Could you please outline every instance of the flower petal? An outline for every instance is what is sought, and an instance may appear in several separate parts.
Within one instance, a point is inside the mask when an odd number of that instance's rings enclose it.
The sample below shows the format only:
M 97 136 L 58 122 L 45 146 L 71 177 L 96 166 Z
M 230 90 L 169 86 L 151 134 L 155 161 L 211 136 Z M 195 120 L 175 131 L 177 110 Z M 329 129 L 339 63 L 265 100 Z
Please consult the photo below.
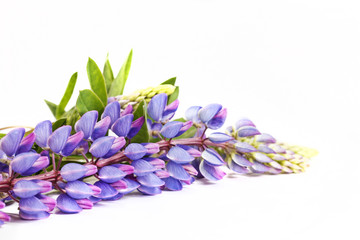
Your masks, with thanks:
M 128 187 L 125 181 L 121 180 L 120 180 L 118 181 L 117 181 L 113 183 L 110 184 L 112 187 L 119 191 L 120 190 L 128 189 L 126 188 Z
M 276 143 L 276 139 L 272 136 L 271 135 L 266 133 L 262 133 L 262 134 L 257 136 L 256 139 L 257 142 L 272 143 Z
M 256 151 L 258 150 L 255 148 L 251 145 L 247 143 L 243 142 L 236 142 L 235 145 L 236 150 L 241 153 L 257 152 Z
M 243 173 L 248 173 L 250 172 L 248 168 L 246 167 L 241 166 L 237 164 L 234 161 L 230 161 L 229 166 L 229 168 L 233 171 L 234 171 L 238 173 L 245 174 Z
M 107 158 L 108 158 L 114 155 L 115 154 L 125 145 L 126 141 L 124 137 L 120 137 L 116 138 L 107 154 L 104 156 L 102 157 Z
M 101 137 L 105 136 L 109 128 L 111 123 L 111 119 L 110 116 L 107 116 L 95 124 L 94 129 L 91 136 L 92 140 L 95 140 Z
M 224 160 L 222 158 L 214 149 L 208 148 L 202 152 L 202 156 L 207 163 L 208 164 L 214 166 L 220 166 L 225 164 Z
M 182 135 L 183 134 L 193 126 L 193 122 L 191 121 L 186 121 L 188 122 L 184 122 L 183 125 L 180 130 L 176 136 L 177 137 Z M 194 135 L 190 136 L 188 137 L 194 137 L 192 136 Z
M 16 154 L 18 154 L 30 151 L 30 150 L 34 143 L 36 137 L 34 131 L 27 136 L 23 138 L 16 152 Z
M 215 130 L 220 128 L 221 127 L 222 127 L 225 122 L 227 115 L 227 110 L 228 109 L 224 108 L 218 112 L 212 119 L 208 121 L 206 125 L 208 126 L 208 128 Z
M 82 211 L 82 209 L 74 199 L 70 197 L 66 194 L 60 194 L 57 199 L 57 206 L 62 212 L 67 213 L 78 213 Z
M 121 193 L 126 194 L 131 192 L 141 186 L 137 181 L 132 180 L 125 178 L 121 180 L 124 181 L 126 183 L 127 187 L 127 188 L 122 190 L 118 190 L 120 194 Z
M 17 128 L 12 130 L 8 133 L 2 138 L 0 143 L 0 147 L 4 153 L 8 156 L 13 156 L 16 152 L 23 137 L 25 133 L 25 129 L 23 128 Z
M 55 208 L 56 204 L 56 200 L 50 197 L 46 196 L 42 194 L 37 194 L 36 196 L 42 203 L 48 207 L 48 210 L 46 211 L 51 211 Z
M 126 173 L 115 167 L 111 166 L 105 166 L 100 169 L 98 174 L 100 179 L 105 182 L 108 183 L 113 183 L 118 181 L 127 175 L 126 174 Z
M 132 138 L 139 132 L 143 125 L 145 121 L 145 118 L 146 117 L 142 116 L 132 122 L 130 130 L 128 134 L 127 135 L 128 138 Z
M 223 105 L 218 104 L 214 103 L 216 104 L 210 104 L 200 109 L 198 113 L 199 115 L 200 120 L 204 123 L 207 123 L 209 121 L 221 110 L 222 106 Z M 190 118 L 189 120 L 191 120 Z
M 143 146 L 147 149 L 147 153 L 145 154 L 150 155 L 151 155 L 159 152 L 160 151 L 159 146 L 157 143 L 142 143 Z
M 180 147 L 177 146 L 173 146 L 169 151 L 166 156 L 171 160 L 177 163 L 188 163 L 195 159 L 194 158 L 194 157 L 190 155 L 187 151 Z
M 176 163 L 172 161 L 169 161 L 166 166 L 166 170 L 169 172 L 170 176 L 176 179 L 181 180 L 185 180 L 185 181 L 190 179 L 191 177 L 187 171 L 186 173 L 186 171 L 181 165 Z
M 198 123 L 200 121 L 198 113 L 201 108 L 203 107 L 199 106 L 193 106 L 189 108 L 188 108 L 185 113 L 185 117 L 186 119 L 191 121 L 195 123 Z
M 244 167 L 252 166 L 254 164 L 251 162 L 243 156 L 239 154 L 232 154 L 231 156 L 233 161 L 237 164 Z
M 111 129 L 117 136 L 122 137 L 126 137 L 129 132 L 131 128 L 132 121 L 134 116 L 132 114 L 128 114 L 116 120 L 112 126 Z
M 89 150 L 89 151 L 94 157 L 99 158 L 103 157 L 104 156 L 108 153 L 112 146 L 114 141 L 115 141 L 115 137 L 111 136 L 107 136 L 96 139 L 95 141 L 94 141 Z
M 52 133 L 52 125 L 51 121 L 47 120 L 44 121 L 37 124 L 34 130 L 35 136 L 36 136 L 35 141 L 41 148 L 43 148 L 47 147 L 47 141 L 49 137 Z
M 262 173 L 266 172 L 270 170 L 270 167 L 263 164 L 259 162 L 255 161 L 254 160 L 254 164 L 249 168 L 253 171 L 251 172 L 258 173 Z
M 162 119 L 160 120 L 164 121 L 168 121 L 169 120 L 174 116 L 177 109 L 179 105 L 179 100 L 177 99 L 171 103 L 167 106 L 166 106 L 162 115 Z
M 51 215 L 48 212 L 44 211 L 36 212 L 32 213 L 28 213 L 20 210 L 19 212 L 19 216 L 23 219 L 28 220 L 36 220 L 45 219 L 49 217 Z
M 16 195 L 17 196 L 21 198 L 28 198 L 32 197 L 41 192 L 41 186 L 30 180 L 21 180 L 17 182 L 16 182 L 14 186 L 13 190 Z
M 159 187 L 165 184 L 161 179 L 154 174 L 153 173 L 148 173 L 148 174 L 141 176 L 139 176 L 138 175 L 137 180 L 141 185 L 151 187 Z
M 172 177 L 171 177 L 164 179 L 165 183 L 165 187 L 170 190 L 173 191 L 178 191 L 182 190 L 183 187 L 181 182 L 179 180 Z
M 133 108 L 132 105 L 128 104 L 124 110 L 120 112 L 120 117 L 124 116 L 128 114 L 131 114 L 133 112 Z
M 147 150 L 143 145 L 136 143 L 131 143 L 125 148 L 124 153 L 124 154 L 132 160 L 136 160 L 141 158 L 146 155 L 147 151 Z
M 251 126 L 246 126 L 242 127 L 238 129 L 238 133 L 237 133 L 239 137 L 249 137 L 261 134 L 255 127 Z
M 65 125 L 67 126 L 63 126 L 55 130 L 49 137 L 47 143 L 53 152 L 58 153 L 64 148 L 71 131 L 71 126 Z
M 260 152 L 270 154 L 275 154 L 276 152 L 272 149 L 266 145 L 264 144 L 260 144 L 257 148 Z
M 207 179 L 211 181 L 216 181 L 221 179 L 227 174 L 218 167 L 209 165 L 206 161 L 201 161 L 199 168 L 202 175 Z
M 84 139 L 88 139 L 92 134 L 94 130 L 94 128 L 98 118 L 98 112 L 94 110 L 93 111 L 89 111 L 84 114 L 83 115 L 76 123 L 75 126 L 75 131 L 78 132 L 82 131 L 84 135 Z
M 265 163 L 269 163 L 273 161 L 273 160 L 264 154 L 263 153 L 255 152 L 254 154 L 253 152 L 253 156 L 258 162 Z
M 246 118 L 241 118 L 243 119 L 240 119 L 236 122 L 235 127 L 237 129 L 238 129 L 245 126 L 251 126 L 256 127 L 255 125 L 250 119 Z
M 69 137 L 64 147 L 61 152 L 61 155 L 65 156 L 69 156 L 79 145 L 83 138 L 85 138 L 87 137 L 84 137 L 84 133 L 81 131 L 80 131 Z
M 83 209 L 92 209 L 93 205 L 92 201 L 91 201 L 88 199 L 77 199 L 75 200 L 76 202 L 79 206 L 80 207 Z
M 11 217 L 7 214 L 3 212 L 0 211 L 0 221 L 10 221 L 11 219 Z M 1 222 L 0 225 L 1 227 Z
M 208 137 L 211 142 L 216 143 L 223 143 L 228 141 L 234 138 L 232 138 L 232 137 L 224 133 L 219 132 L 215 132 L 215 133 L 210 134 L 210 136 Z
M 154 96 L 149 103 L 148 108 L 148 114 L 153 120 L 157 122 L 160 121 L 163 115 L 163 113 L 167 103 L 167 94 L 163 93 L 161 93 Z
M 176 137 L 183 125 L 183 123 L 178 121 L 173 121 L 166 123 L 162 128 L 160 132 L 162 136 L 166 137 L 167 138 L 171 138 Z
M 161 193 L 161 189 L 158 187 L 152 187 L 144 186 L 140 186 L 138 189 L 138 191 L 146 195 L 156 195 Z
M 84 166 L 80 164 L 74 163 L 69 163 L 65 165 L 64 165 L 61 170 L 60 172 L 63 179 L 67 181 L 74 181 L 83 177 L 84 177 L 88 169 Z
M 149 173 L 156 171 L 156 168 L 148 162 L 144 160 L 140 159 L 138 160 L 134 160 L 131 164 L 134 168 L 134 174 L 138 176 L 143 176 Z
M 109 116 L 111 120 L 110 125 L 111 127 L 117 119 L 120 118 L 120 103 L 116 101 L 111 103 L 106 106 L 103 113 L 101 117 L 103 119 L 107 116 Z
M 118 194 L 118 191 L 113 187 L 109 184 L 102 181 L 97 181 L 94 185 L 100 188 L 101 189 L 101 193 L 99 195 L 95 195 L 95 197 L 103 199 L 107 200 L 105 199 L 111 198 Z
M 10 164 L 12 168 L 12 170 L 18 173 L 22 174 L 32 167 L 35 162 L 40 156 L 41 155 L 36 153 L 30 152 L 25 152 L 27 153 L 22 153 L 16 156 L 15 157 L 11 162 Z
M 65 188 L 67 196 L 68 195 L 72 198 L 77 199 L 81 199 L 90 197 L 93 193 L 92 189 L 85 183 L 81 181 L 75 180 L 77 181 L 70 181 L 66 184 Z
M 26 198 L 21 198 L 19 202 L 19 206 L 20 210 L 26 213 L 33 213 L 45 211 L 48 211 L 48 207 L 44 204 L 37 198 L 34 196 Z

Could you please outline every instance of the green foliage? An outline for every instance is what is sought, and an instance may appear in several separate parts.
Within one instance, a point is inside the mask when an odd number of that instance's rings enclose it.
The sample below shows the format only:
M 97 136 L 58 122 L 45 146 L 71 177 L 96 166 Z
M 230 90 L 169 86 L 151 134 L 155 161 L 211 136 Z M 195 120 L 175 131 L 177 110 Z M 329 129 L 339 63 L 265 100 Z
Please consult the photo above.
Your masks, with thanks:
M 75 72 L 71 77 L 68 84 L 65 92 L 59 104 L 56 109 L 56 113 L 55 115 L 56 119 L 59 119 L 65 112 L 65 108 L 67 105 L 72 95 L 76 84 L 77 78 L 77 72 Z
M 61 118 L 59 119 L 52 124 L 52 130 L 54 131 L 60 127 L 66 124 L 66 120 L 68 119 L 65 118 Z
M 111 96 L 111 97 L 123 94 L 123 92 L 129 73 L 131 65 L 133 51 L 131 50 L 125 62 L 122 66 L 118 74 L 112 83 L 109 92 L 109 96 Z
M 169 84 L 175 86 L 176 81 L 176 77 L 172 77 L 174 78 L 171 78 L 167 80 L 160 84 L 162 85 Z
M 102 101 L 100 99 L 92 90 L 86 89 L 81 91 L 80 92 L 76 103 L 76 107 L 80 115 L 82 115 L 87 112 L 92 110 L 96 110 L 99 112 L 99 116 L 100 116 L 104 109 L 104 105 Z
M 107 94 L 105 82 L 104 77 L 101 72 L 95 61 L 90 58 L 89 59 L 87 65 L 87 73 L 90 84 L 92 90 L 102 102 L 104 106 L 105 105 L 107 104 Z
M 54 116 L 55 118 L 56 116 L 56 110 L 58 105 L 55 104 L 47 100 L 44 100 L 47 105 Z
M 137 108 L 133 114 L 134 114 L 134 119 L 138 119 L 139 117 L 144 116 L 145 117 L 145 121 L 138 134 L 131 139 L 131 142 L 136 143 L 149 142 L 149 137 L 150 139 L 149 133 L 147 127 L 147 105 L 145 101 L 142 101 Z
M 178 98 L 179 92 L 179 88 L 177 85 L 174 91 L 171 95 L 168 96 L 168 104 L 172 103 L 174 101 Z
M 113 72 L 109 61 L 108 54 L 106 60 L 106 61 L 104 65 L 103 74 L 105 80 L 106 90 L 108 94 L 110 89 L 110 88 L 114 79 L 114 77 Z

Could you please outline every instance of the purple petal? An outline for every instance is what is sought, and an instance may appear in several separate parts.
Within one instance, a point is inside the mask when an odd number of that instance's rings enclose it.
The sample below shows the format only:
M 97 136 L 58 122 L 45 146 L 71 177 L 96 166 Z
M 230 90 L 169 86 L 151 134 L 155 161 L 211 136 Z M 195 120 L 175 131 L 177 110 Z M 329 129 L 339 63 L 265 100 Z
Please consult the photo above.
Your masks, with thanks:
M 249 137 L 261 134 L 255 127 L 251 126 L 246 126 L 242 127 L 238 129 L 238 133 L 237 133 L 239 137 Z
M 132 160 L 136 160 L 141 158 L 146 155 L 147 151 L 147 150 L 143 145 L 136 143 L 131 143 L 125 148 L 124 153 L 124 154 Z
M 38 212 L 47 211 L 48 211 L 48 207 L 44 204 L 37 198 L 34 196 L 26 198 L 21 198 L 19 202 L 19 206 L 20 210 L 26 213 L 30 213 L 29 214 Z
M 272 154 L 272 159 L 277 161 L 281 161 L 288 160 L 285 156 L 278 154 L 274 154 L 273 156 Z
M 253 152 L 253 156 L 258 162 L 265 163 L 269 163 L 273 161 L 273 160 L 264 154 L 263 153 L 255 152 L 254 154 Z
M 167 138 L 171 138 L 176 137 L 183 125 L 183 123 L 181 122 L 176 121 L 172 121 L 165 124 L 162 128 L 160 132 L 162 136 L 163 136 Z
M 195 159 L 194 158 L 194 157 L 190 155 L 187 151 L 180 147 L 177 146 L 173 146 L 169 151 L 166 156 L 171 160 L 177 163 L 188 163 Z
M 227 115 L 227 110 L 228 109 L 224 108 L 218 112 L 212 119 L 208 121 L 206 125 L 208 126 L 208 128 L 215 130 L 220 128 L 221 127 L 222 127 L 225 122 Z
M 202 152 L 202 157 L 207 163 L 208 164 L 214 166 L 220 166 L 225 164 L 225 163 L 222 158 L 214 149 L 208 148 Z
M 84 135 L 84 139 L 88 139 L 92 134 L 94 130 L 94 128 L 98 118 L 98 112 L 94 110 L 92 111 L 87 112 L 76 122 L 75 127 L 75 131 L 78 132 L 82 131 Z
M 120 170 L 124 172 L 128 175 L 134 173 L 134 167 L 130 165 L 126 164 L 113 164 L 112 166 L 119 168 Z
M 179 105 L 179 101 L 178 99 L 174 101 L 167 106 L 166 106 L 162 115 L 162 119 L 160 120 L 164 121 L 168 121 L 169 120 L 174 116 L 177 109 Z
M 51 211 L 55 208 L 56 204 L 56 200 L 52 198 L 41 194 L 37 194 L 36 196 L 42 203 L 48 207 L 48 210 L 46 211 Z
M 130 130 L 128 134 L 127 135 L 128 138 L 132 138 L 133 137 L 139 132 L 145 121 L 145 117 L 143 116 L 137 119 L 132 122 Z
M 17 196 L 21 198 L 28 198 L 32 197 L 41 192 L 41 186 L 40 186 L 34 182 L 29 180 L 21 180 L 16 183 L 15 184 L 13 190 L 16 195 Z
M 112 126 L 117 119 L 120 118 L 120 103 L 116 101 L 111 103 L 106 106 L 103 113 L 101 117 L 103 119 L 107 116 L 109 116 L 111 120 L 110 126 Z
M 124 110 L 122 112 L 121 110 L 120 117 L 124 116 L 128 114 L 131 114 L 133 112 L 133 108 L 132 105 L 128 104 Z
M 45 168 L 49 165 L 49 158 L 46 156 L 40 156 L 35 162 L 29 169 L 22 173 L 23 176 L 28 176 L 33 174 Z
M 36 153 L 30 152 L 25 152 L 27 153 L 22 153 L 18 155 L 12 160 L 10 164 L 12 168 L 12 170 L 18 173 L 22 174 L 31 168 L 31 167 L 40 156 L 41 155 Z
M 188 152 L 191 156 L 195 158 L 197 157 L 201 157 L 202 152 L 201 152 L 198 150 L 192 147 L 185 145 L 181 145 L 179 144 L 176 146 L 180 147 Z
M 232 154 L 232 160 L 237 164 L 244 167 L 252 166 L 253 164 L 253 163 L 249 161 L 249 160 L 242 156 L 238 154 Z
M 156 169 L 155 167 L 148 162 L 144 160 L 140 159 L 138 160 L 134 160 L 131 164 L 134 168 L 134 174 L 138 176 L 143 176 L 147 174 L 155 171 Z
M 74 150 L 79 154 L 81 154 L 81 152 L 85 154 L 89 151 L 89 142 L 85 140 L 82 140 L 79 144 L 77 148 Z
M 138 176 L 137 179 L 137 180 L 141 185 L 151 187 L 159 187 L 163 185 L 164 185 L 164 181 L 163 181 L 158 177 L 154 174 L 153 173 L 149 173 L 147 174 L 142 176 Z
M 256 161 L 254 161 L 254 164 L 249 168 L 255 173 L 262 173 L 266 172 L 270 170 L 270 167 Z
M 260 152 L 270 154 L 275 154 L 276 152 L 272 149 L 266 145 L 264 144 L 260 144 L 257 148 Z
M 238 129 L 245 126 L 251 126 L 256 127 L 255 125 L 250 119 L 246 118 L 241 118 L 243 119 L 238 120 L 235 125 L 235 128 Z
M 243 173 L 248 173 L 250 172 L 248 168 L 246 167 L 241 166 L 232 161 L 230 161 L 229 166 L 229 168 L 233 171 L 237 172 L 238 173 L 245 174 Z
M 178 164 L 172 161 L 169 161 L 167 165 L 166 164 L 166 169 L 169 173 L 171 177 L 172 177 L 179 180 L 185 180 L 185 181 L 190 179 L 191 177 L 180 164 Z
M 11 219 L 11 217 L 7 214 L 3 212 L 0 211 L 0 221 L 10 221 Z M 1 222 L 0 224 L 1 226 Z
M 276 143 L 276 139 L 269 134 L 265 133 L 261 133 L 263 134 L 257 136 L 256 139 L 257 142 L 272 143 Z
M 47 142 L 49 146 L 53 152 L 58 153 L 64 148 L 71 131 L 71 126 L 66 126 L 63 126 L 55 130 L 49 137 Z
M 232 138 L 232 137 L 224 133 L 219 132 L 215 132 L 215 133 L 210 134 L 210 136 L 208 137 L 211 142 L 216 143 L 223 143 L 228 141 L 234 138 Z
M 64 165 L 61 170 L 60 172 L 63 179 L 67 181 L 74 181 L 83 177 L 84 177 L 88 169 L 84 166 L 80 164 L 74 163 L 69 163 L 65 165 Z
M 4 208 L 6 206 L 4 202 L 2 201 L 0 201 L 0 209 Z
M 269 147 L 273 149 L 276 153 L 280 153 L 282 154 L 286 153 L 286 149 L 285 149 L 279 145 L 275 144 L 271 144 Z
M 165 164 L 164 160 L 157 158 L 145 158 L 143 159 L 149 162 L 149 163 L 157 169 L 161 169 L 165 167 Z
M 111 129 L 117 136 L 122 137 L 126 137 L 129 132 L 131 128 L 132 121 L 134 116 L 132 114 L 128 114 L 116 120 L 112 126 Z
M 161 189 L 158 187 L 154 187 L 140 186 L 138 189 L 138 191 L 146 195 L 156 195 L 161 193 Z
M 70 197 L 66 194 L 62 194 L 58 196 L 57 201 L 57 206 L 62 212 L 67 213 L 78 213 L 82 211 L 82 209 L 74 199 Z
M 247 143 L 243 142 L 236 142 L 235 145 L 236 150 L 241 153 L 257 152 L 256 151 L 258 150 L 255 148 L 251 145 Z
M 157 122 L 161 119 L 165 108 L 167 103 L 167 96 L 165 93 L 161 93 L 154 96 L 149 103 L 148 108 L 148 114 L 153 120 Z
M 121 180 L 120 180 L 118 181 L 117 181 L 113 183 L 110 184 L 112 187 L 119 191 L 120 190 L 128 189 L 126 188 L 128 187 L 125 181 Z
M 179 180 L 172 177 L 171 177 L 164 179 L 165 183 L 165 187 L 170 190 L 173 191 L 178 191 L 182 190 L 183 187 L 181 182 Z
M 85 183 L 81 181 L 75 180 L 77 181 L 70 181 L 66 184 L 65 188 L 67 196 L 68 195 L 72 198 L 77 199 L 81 199 L 90 197 L 93 193 L 92 189 Z
M 201 161 L 199 168 L 202 175 L 207 179 L 212 181 L 216 181 L 222 179 L 226 174 L 218 167 L 212 166 L 206 163 L 206 161 Z
M 184 122 L 182 127 L 181 128 L 179 132 L 176 136 L 176 137 L 180 136 L 188 130 L 193 126 L 193 122 L 191 121 L 186 121 L 188 122 Z
M 121 193 L 126 194 L 131 192 L 141 186 L 140 185 L 137 181 L 136 181 L 125 178 L 121 181 L 124 181 L 126 183 L 127 187 L 127 188 L 122 190 L 118 190 L 120 194 Z
M 110 201 L 113 201 L 118 200 L 124 196 L 125 195 L 121 193 L 117 193 L 115 196 L 108 198 L 102 200 Z
M 188 108 L 185 113 L 185 117 L 186 119 L 191 121 L 195 123 L 198 123 L 200 121 L 198 113 L 199 111 L 202 107 L 198 106 L 193 106 L 189 108 Z
M 51 215 L 48 212 L 44 211 L 36 212 L 32 213 L 28 213 L 20 210 L 19 212 L 19 216 L 23 219 L 28 220 L 36 220 L 45 219 L 49 217 Z
M 34 143 L 36 137 L 34 132 L 33 132 L 29 134 L 29 135 L 22 139 L 22 140 L 17 150 L 16 154 L 18 154 L 30 151 L 30 150 Z
M 12 130 L 8 133 L 2 138 L 0 143 L 0 147 L 4 153 L 8 156 L 13 156 L 16 152 L 23 137 L 25 133 L 25 129 L 23 128 L 17 128 Z
M 99 171 L 98 177 L 104 182 L 109 183 L 113 183 L 118 181 L 127 175 L 125 173 L 119 169 L 113 166 L 103 166 Z
M 99 181 L 93 184 L 101 189 L 101 193 L 98 195 L 96 195 L 94 196 L 102 199 L 106 199 L 111 198 L 117 195 L 118 193 L 118 191 L 113 187 L 109 184 L 102 181 Z
M 104 156 L 102 157 L 107 158 L 108 158 L 112 156 L 116 153 L 119 152 L 120 149 L 125 145 L 126 141 L 124 137 L 120 137 L 116 138 L 107 154 Z
M 168 172 L 164 170 L 158 170 L 154 172 L 155 175 L 162 179 L 165 178 L 171 177 L 170 176 L 169 172 Z
M 221 110 L 222 106 L 223 105 L 217 104 L 210 104 L 200 109 L 198 113 L 199 115 L 200 120 L 204 123 L 207 123 L 209 121 Z M 190 118 L 189 120 L 191 120 Z
M 106 134 L 109 128 L 111 123 L 111 119 L 110 116 L 107 116 L 95 124 L 94 129 L 91 136 L 92 139 L 95 140 L 101 137 L 104 137 Z
M 52 133 L 52 125 L 51 121 L 47 120 L 44 121 L 37 124 L 34 130 L 35 136 L 36 136 L 35 141 L 41 148 L 43 148 L 47 147 L 47 141 L 49 137 Z
M 147 149 L 147 153 L 145 154 L 150 155 L 151 155 L 159 152 L 160 148 L 159 150 L 159 145 L 156 143 L 143 143 L 142 145 Z
M 80 207 L 83 209 L 92 209 L 93 205 L 92 201 L 91 201 L 88 199 L 78 199 L 74 201 L 76 201 L 76 202 L 79 206 Z
M 112 146 L 115 140 L 115 137 L 111 136 L 106 136 L 97 139 L 93 142 L 89 150 L 89 151 L 94 157 L 99 158 L 103 157 L 104 156 L 108 153 Z
M 65 156 L 69 156 L 78 146 L 84 137 L 84 133 L 81 131 L 80 131 L 69 137 L 64 147 L 61 152 L 61 155 Z
M 182 165 L 182 166 L 190 175 L 194 175 L 194 176 L 198 175 L 198 171 L 197 170 L 194 166 L 190 164 L 185 164 L 187 165 Z
M 84 174 L 85 177 L 93 175 L 96 173 L 97 173 L 97 166 L 95 165 L 90 164 L 88 165 L 84 165 L 84 166 L 86 169 L 85 176 Z
M 269 163 L 270 166 L 276 169 L 282 170 L 282 166 L 277 162 L 275 161 L 273 161 Z
M 92 192 L 92 195 L 99 195 L 101 193 L 101 189 L 98 187 L 94 185 L 90 184 L 87 183 L 87 185 L 91 188 Z
M 39 186 L 40 186 L 40 193 L 45 193 L 50 191 L 54 188 L 52 188 L 52 183 L 49 181 L 34 179 L 35 180 L 30 180 L 34 182 Z

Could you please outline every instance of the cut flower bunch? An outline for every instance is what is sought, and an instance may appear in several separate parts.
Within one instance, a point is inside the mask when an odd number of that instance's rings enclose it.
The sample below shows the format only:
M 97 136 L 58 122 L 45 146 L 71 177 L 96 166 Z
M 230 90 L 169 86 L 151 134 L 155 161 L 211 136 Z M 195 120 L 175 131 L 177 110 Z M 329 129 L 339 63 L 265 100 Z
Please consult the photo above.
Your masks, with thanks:
M 125 195 L 136 190 L 147 195 L 155 195 L 165 191 L 177 191 L 199 179 L 204 178 L 210 181 L 216 181 L 225 177 L 224 167 L 241 174 L 274 174 L 303 172 L 308 164 L 308 160 L 316 154 L 315 150 L 279 142 L 269 134 L 260 132 L 251 120 L 244 118 L 239 120 L 223 132 L 216 131 L 224 125 L 228 110 L 220 104 L 214 103 L 204 106 L 190 106 L 186 112 L 184 118 L 172 120 L 179 105 L 179 87 L 175 86 L 176 78 L 172 78 L 155 87 L 149 87 L 127 95 L 123 94 L 131 65 L 132 50 L 115 78 L 108 58 L 102 72 L 94 61 L 89 58 L 87 65 L 87 73 L 91 89 L 80 90 L 75 106 L 64 111 L 72 95 L 77 79 L 77 73 L 73 74 L 59 105 L 45 100 L 57 121 L 44 120 L 28 131 L 23 128 L 13 128 L 6 134 L 0 134 L 0 225 L 11 220 L 5 208 L 7 204 L 19 203 L 19 217 L 29 220 L 44 219 L 57 209 L 64 213 L 78 213 L 85 209 L 90 209 L 100 201 L 111 201 L 120 199 Z M 57 193 L 56 198 L 51 197 L 48 193 Z

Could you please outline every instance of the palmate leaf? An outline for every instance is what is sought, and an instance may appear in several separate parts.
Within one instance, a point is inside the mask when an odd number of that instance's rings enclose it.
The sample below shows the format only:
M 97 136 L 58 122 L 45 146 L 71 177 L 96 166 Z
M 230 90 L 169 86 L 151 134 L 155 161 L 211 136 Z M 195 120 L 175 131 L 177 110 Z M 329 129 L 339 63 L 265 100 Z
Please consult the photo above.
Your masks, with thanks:
M 92 91 L 96 94 L 103 104 L 104 105 L 108 104 L 107 103 L 107 94 L 105 82 L 104 77 L 101 72 L 95 61 L 90 58 L 89 59 L 87 65 L 87 71 L 88 77 Z
M 80 92 L 76 103 L 76 107 L 80 115 L 82 115 L 87 112 L 93 110 L 97 110 L 100 116 L 104 109 L 104 105 L 100 99 L 92 90 L 86 89 L 81 91 Z
M 112 83 L 109 92 L 109 96 L 112 97 L 120 95 L 122 95 L 129 73 L 131 65 L 133 51 L 131 50 L 125 62 L 122 66 L 118 74 Z
M 138 143 L 149 142 L 149 137 L 150 139 L 149 133 L 147 127 L 147 105 L 145 101 L 142 101 L 137 108 L 134 113 L 134 118 L 135 120 L 142 116 L 143 116 L 145 117 L 145 121 L 139 132 L 131 139 L 132 144 L 133 143 Z
M 65 92 L 59 104 L 56 109 L 56 113 L 55 115 L 56 119 L 58 119 L 63 115 L 65 111 L 65 107 L 66 107 L 72 95 L 76 84 L 77 78 L 77 72 L 75 72 L 71 77 L 68 84 Z

